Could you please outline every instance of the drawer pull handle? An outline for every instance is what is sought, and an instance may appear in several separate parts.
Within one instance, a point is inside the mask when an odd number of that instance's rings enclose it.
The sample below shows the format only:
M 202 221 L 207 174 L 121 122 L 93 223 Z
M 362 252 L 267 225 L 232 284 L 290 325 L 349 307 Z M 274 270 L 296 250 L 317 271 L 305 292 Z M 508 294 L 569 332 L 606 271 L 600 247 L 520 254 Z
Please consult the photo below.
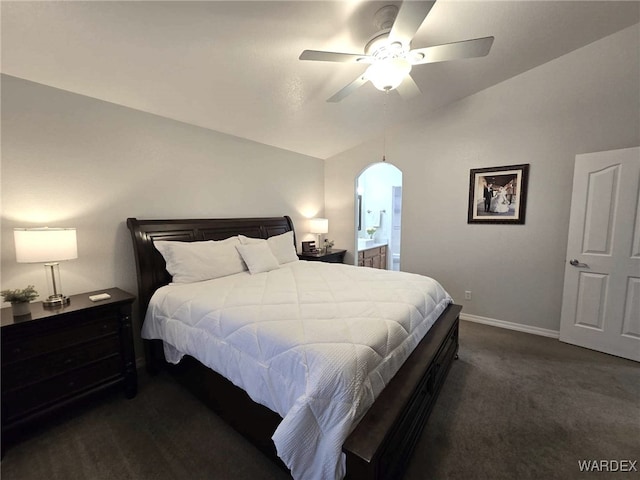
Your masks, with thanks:
M 64 365 L 68 365 L 74 363 L 74 359 L 72 358 L 67 358 L 64 362 L 63 361 Z

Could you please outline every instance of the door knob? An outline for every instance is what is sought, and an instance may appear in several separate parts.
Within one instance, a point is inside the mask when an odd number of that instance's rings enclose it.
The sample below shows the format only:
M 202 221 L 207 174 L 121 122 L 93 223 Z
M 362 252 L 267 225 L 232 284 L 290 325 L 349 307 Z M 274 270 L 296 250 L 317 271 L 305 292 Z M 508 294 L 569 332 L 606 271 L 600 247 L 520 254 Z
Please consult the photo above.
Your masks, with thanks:
M 577 259 L 573 259 L 568 263 L 573 266 L 579 268 L 589 268 L 588 264 L 579 262 Z

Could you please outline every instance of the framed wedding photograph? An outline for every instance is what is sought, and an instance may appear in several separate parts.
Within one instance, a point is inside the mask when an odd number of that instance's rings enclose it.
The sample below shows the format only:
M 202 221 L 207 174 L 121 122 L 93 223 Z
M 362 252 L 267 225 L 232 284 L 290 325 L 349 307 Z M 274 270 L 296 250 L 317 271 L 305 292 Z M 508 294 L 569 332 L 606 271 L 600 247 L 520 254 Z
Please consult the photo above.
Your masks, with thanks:
M 525 218 L 529 164 L 470 169 L 470 175 L 468 218 L 468 223 L 507 224 L 525 224 Z

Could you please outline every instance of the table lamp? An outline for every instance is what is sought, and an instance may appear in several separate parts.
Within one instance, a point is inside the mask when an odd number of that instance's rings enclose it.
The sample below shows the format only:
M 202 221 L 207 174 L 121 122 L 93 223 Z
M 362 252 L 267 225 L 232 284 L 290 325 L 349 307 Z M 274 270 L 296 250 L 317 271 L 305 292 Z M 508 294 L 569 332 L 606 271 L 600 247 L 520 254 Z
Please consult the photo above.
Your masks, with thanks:
M 311 218 L 310 221 L 310 233 L 314 233 L 317 234 L 318 240 L 317 248 L 320 249 L 322 248 L 321 241 L 321 235 L 328 233 L 328 219 L 324 218 Z
M 14 228 L 14 237 L 16 252 L 16 262 L 21 263 L 44 263 L 46 275 L 50 296 L 42 302 L 44 307 L 55 307 L 69 304 L 69 298 L 60 292 L 61 285 L 58 261 L 77 259 L 77 240 L 75 228 L 44 228 Z

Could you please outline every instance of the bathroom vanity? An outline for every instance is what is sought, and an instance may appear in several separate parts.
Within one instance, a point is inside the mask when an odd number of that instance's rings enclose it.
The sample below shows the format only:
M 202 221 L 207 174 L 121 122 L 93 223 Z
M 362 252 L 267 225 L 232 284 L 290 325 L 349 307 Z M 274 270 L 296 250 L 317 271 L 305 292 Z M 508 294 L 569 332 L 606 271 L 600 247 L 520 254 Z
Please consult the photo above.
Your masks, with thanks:
M 381 269 L 387 269 L 387 243 L 378 243 L 371 241 L 361 242 L 359 238 L 358 249 L 358 266 L 362 266 Z

